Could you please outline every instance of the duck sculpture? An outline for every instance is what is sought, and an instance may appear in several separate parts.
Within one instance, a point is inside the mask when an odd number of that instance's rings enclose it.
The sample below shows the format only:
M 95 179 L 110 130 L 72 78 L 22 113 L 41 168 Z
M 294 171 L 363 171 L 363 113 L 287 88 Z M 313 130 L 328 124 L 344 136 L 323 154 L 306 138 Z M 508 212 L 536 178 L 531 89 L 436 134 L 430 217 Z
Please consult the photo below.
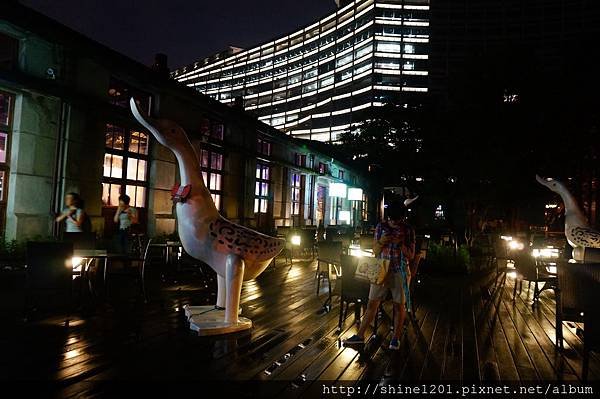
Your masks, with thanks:
M 590 226 L 577 203 L 576 199 L 562 182 L 552 178 L 545 178 L 535 175 L 538 182 L 552 191 L 560 195 L 565 207 L 565 234 L 568 242 L 573 248 L 573 258 L 579 261 L 583 261 L 585 248 L 600 248 L 600 232 Z
M 164 119 L 154 119 L 141 113 L 133 97 L 130 101 L 130 107 L 135 119 L 149 131 L 159 143 L 172 151 L 177 161 L 181 182 L 172 189 L 172 196 L 176 209 L 178 231 L 182 246 L 189 255 L 209 265 L 217 274 L 218 289 L 216 306 L 186 308 L 186 314 L 190 321 L 190 327 L 201 335 L 210 335 L 234 332 L 251 328 L 252 324 L 250 320 L 238 316 L 242 281 L 252 279 L 260 275 L 284 247 L 285 240 L 268 236 L 229 221 L 220 215 L 204 182 L 201 172 L 199 159 L 185 131 L 175 122 Z

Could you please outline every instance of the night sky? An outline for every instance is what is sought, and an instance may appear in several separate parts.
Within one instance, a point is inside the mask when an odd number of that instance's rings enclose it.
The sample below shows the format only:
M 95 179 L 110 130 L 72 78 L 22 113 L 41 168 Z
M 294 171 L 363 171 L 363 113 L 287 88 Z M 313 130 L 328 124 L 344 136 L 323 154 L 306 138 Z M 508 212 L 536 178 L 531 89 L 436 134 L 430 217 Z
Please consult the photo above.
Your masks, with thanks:
M 21 0 L 21 3 L 45 14 L 97 41 L 148 65 L 154 60 L 154 54 L 159 52 L 166 53 L 169 58 L 169 66 L 172 70 L 178 67 L 189 64 L 203 57 L 223 50 L 230 45 L 246 48 L 280 36 L 310 23 L 334 10 L 336 6 L 333 0 L 216 0 L 65 0 Z

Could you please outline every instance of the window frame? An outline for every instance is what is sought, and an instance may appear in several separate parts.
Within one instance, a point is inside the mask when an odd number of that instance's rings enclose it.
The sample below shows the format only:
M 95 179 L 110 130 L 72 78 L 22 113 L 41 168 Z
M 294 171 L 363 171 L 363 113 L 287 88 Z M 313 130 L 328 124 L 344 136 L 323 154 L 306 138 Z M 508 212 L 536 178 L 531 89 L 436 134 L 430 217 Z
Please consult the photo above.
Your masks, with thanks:
M 221 211 L 223 206 L 223 198 L 224 168 L 225 156 L 222 152 L 218 151 L 211 147 L 201 147 L 200 150 L 200 165 L 199 165 L 205 185 L 211 194 L 217 210 Z M 213 175 L 220 175 L 220 185 L 218 190 L 210 188 Z M 212 164 L 213 156 L 217 155 L 221 157 L 220 164 L 221 169 L 216 169 L 212 168 Z M 205 152 L 207 155 L 207 166 L 203 166 L 203 158 Z M 218 198 L 218 201 L 215 199 Z
M 305 176 L 298 172 L 292 172 L 291 178 L 290 195 L 291 195 L 290 202 L 290 214 L 293 216 L 301 216 L 303 213 L 304 201 L 304 196 Z M 297 193 L 297 201 L 295 199 Z
M 10 173 L 10 164 L 12 136 L 12 132 L 14 121 L 14 114 L 16 95 L 6 91 L 0 90 L 0 94 L 7 96 L 10 100 L 7 113 L 8 117 L 8 124 L 0 123 L 0 132 L 5 133 L 6 135 L 5 148 L 6 157 L 5 162 L 0 162 L 0 173 L 4 173 L 4 178 L 2 182 L 3 186 L 2 187 L 0 199 L 0 236 L 4 237 L 6 218 L 6 212 Z
M 104 154 L 105 159 L 107 155 L 122 157 L 122 172 L 121 177 L 106 176 L 103 169 L 102 180 L 103 189 L 102 194 L 104 198 L 104 184 L 115 185 L 119 185 L 119 195 L 125 194 L 128 186 L 140 187 L 144 187 L 144 194 L 143 205 L 137 204 L 137 195 L 132 199 L 134 208 L 148 209 L 148 203 L 149 176 L 150 164 L 150 151 L 151 135 L 144 130 L 128 127 L 125 125 L 110 123 L 106 123 L 104 128 L 105 140 Z M 116 149 L 107 145 L 106 142 L 109 126 L 114 128 L 121 129 L 124 133 L 123 149 Z M 147 149 L 146 154 L 138 153 L 129 150 L 133 132 L 145 134 L 147 138 Z M 141 160 L 145 161 L 144 180 L 129 179 L 127 175 L 130 160 L 140 161 Z M 108 198 L 108 203 L 105 203 L 102 197 L 103 208 L 114 208 L 117 206 L 111 204 L 111 191 L 109 187 Z M 136 179 L 139 175 L 139 168 L 136 171 Z M 111 163 L 111 171 L 110 175 L 112 175 L 112 160 Z M 113 130 L 113 141 L 115 132 Z
M 257 153 L 262 155 L 269 156 L 271 155 L 272 151 L 272 142 L 261 137 L 257 137 Z
M 272 170 L 271 165 L 265 162 L 258 161 L 256 164 L 255 173 L 254 210 L 254 214 L 269 214 L 270 205 L 271 179 Z M 267 170 L 267 177 L 265 180 L 263 172 L 265 170 Z M 263 200 L 266 205 L 263 212 L 262 208 Z M 266 192 L 263 191 L 263 184 L 266 184 Z

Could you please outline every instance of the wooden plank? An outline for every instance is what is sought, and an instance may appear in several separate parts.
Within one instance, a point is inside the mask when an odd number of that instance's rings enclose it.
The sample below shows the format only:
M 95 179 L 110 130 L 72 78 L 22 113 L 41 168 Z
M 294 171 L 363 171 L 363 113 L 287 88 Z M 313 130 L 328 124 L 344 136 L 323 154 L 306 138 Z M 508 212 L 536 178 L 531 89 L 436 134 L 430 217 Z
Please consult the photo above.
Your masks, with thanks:
M 512 293 L 509 289 L 505 288 L 503 293 L 502 300 L 499 305 L 498 310 L 500 324 L 506 337 L 516 367 L 521 381 L 531 382 L 535 382 L 539 381 L 539 376 L 519 335 L 519 331 L 514 324 L 509 314 L 511 310 L 512 298 Z
M 539 321 L 542 317 L 538 316 L 541 312 L 539 305 L 533 312 L 529 302 L 529 294 L 524 298 L 522 294 L 515 303 L 515 305 L 522 323 L 526 324 L 530 331 L 532 336 L 536 341 L 555 374 L 551 379 L 555 378 L 561 381 L 577 381 L 578 378 L 570 364 L 566 361 L 564 357 L 559 354 L 555 347 L 554 341 L 542 326 Z

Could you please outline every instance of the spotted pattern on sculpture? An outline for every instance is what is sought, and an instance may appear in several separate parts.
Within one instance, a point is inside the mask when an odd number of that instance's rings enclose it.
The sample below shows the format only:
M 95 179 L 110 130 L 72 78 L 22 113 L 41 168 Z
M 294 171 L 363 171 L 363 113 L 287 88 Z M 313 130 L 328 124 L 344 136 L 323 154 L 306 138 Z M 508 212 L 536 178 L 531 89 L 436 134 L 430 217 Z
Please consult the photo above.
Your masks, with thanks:
M 575 227 L 570 230 L 570 235 L 571 239 L 576 246 L 591 248 L 600 248 L 600 232 L 590 228 L 584 227 Z
M 216 242 L 217 250 L 232 251 L 245 258 L 253 258 L 256 260 L 261 260 L 270 259 L 277 255 L 281 250 L 281 240 L 270 237 L 268 237 L 226 220 L 227 219 L 217 219 L 209 224 L 210 235 Z

